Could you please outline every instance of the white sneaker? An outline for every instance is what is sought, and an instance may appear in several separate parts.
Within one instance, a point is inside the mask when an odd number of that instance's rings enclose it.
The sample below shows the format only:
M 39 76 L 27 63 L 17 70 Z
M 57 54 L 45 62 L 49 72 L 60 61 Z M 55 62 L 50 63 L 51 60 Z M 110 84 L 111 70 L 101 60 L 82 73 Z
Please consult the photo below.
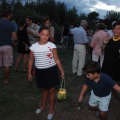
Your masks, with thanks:
M 53 118 L 53 114 L 48 114 L 47 119 L 48 120 L 52 120 Z
M 37 114 L 41 113 L 41 109 L 39 108 L 37 109 L 36 109 L 35 113 Z

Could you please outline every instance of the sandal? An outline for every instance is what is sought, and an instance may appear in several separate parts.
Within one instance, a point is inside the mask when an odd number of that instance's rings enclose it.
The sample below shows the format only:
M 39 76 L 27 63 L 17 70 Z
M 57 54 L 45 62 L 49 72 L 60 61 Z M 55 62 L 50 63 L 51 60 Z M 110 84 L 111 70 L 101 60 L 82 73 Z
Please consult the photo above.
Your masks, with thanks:
M 4 84 L 8 84 L 10 82 L 9 79 L 5 79 L 4 82 Z
M 47 119 L 48 120 L 52 120 L 53 118 L 53 114 L 48 114 Z

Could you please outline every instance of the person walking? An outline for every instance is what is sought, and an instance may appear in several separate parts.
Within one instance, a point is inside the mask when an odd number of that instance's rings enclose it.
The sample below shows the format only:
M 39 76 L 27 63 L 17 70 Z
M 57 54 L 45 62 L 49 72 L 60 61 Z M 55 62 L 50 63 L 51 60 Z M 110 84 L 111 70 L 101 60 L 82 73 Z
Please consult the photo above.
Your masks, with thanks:
M 91 42 L 90 45 L 93 49 L 92 50 L 92 61 L 99 61 L 100 58 L 100 62 L 101 68 L 103 63 L 104 57 L 104 51 L 102 49 L 103 43 L 104 41 L 108 36 L 107 32 L 104 31 L 105 27 L 105 24 L 104 23 L 101 23 L 97 24 L 97 32 L 94 34 Z
M 12 46 L 13 42 L 16 42 L 17 38 L 16 29 L 13 23 L 9 21 L 12 17 L 12 11 L 10 10 L 4 10 L 2 13 L 2 18 L 0 20 L 0 66 L 5 66 L 3 67 L 4 75 L 4 82 L 5 84 L 9 83 L 10 79 L 9 80 L 10 70 L 10 66 L 12 66 L 13 60 L 13 50 Z
M 82 20 L 80 23 L 81 26 L 80 27 L 76 27 L 73 29 L 71 29 L 71 34 L 73 34 L 74 44 L 74 50 L 72 64 L 72 71 L 74 75 L 76 72 L 78 77 L 82 76 L 82 68 L 84 67 L 86 55 L 86 44 L 88 44 L 88 40 L 87 35 L 85 30 L 87 26 L 87 24 L 88 24 L 86 20 Z
M 30 47 L 30 56 L 28 66 L 28 80 L 31 81 L 32 79 L 32 73 L 31 75 L 32 66 L 35 59 L 36 80 L 36 83 L 38 87 L 42 89 L 42 106 L 40 107 L 36 110 L 36 114 L 38 114 L 45 109 L 47 100 L 49 96 L 49 110 L 48 114 L 47 119 L 50 120 L 53 118 L 54 112 L 54 108 L 55 90 L 55 86 L 58 85 L 59 85 L 59 79 L 58 68 L 61 74 L 61 78 L 64 79 L 64 71 L 60 61 L 58 57 L 56 47 L 53 43 L 48 41 L 50 35 L 49 28 L 45 26 L 44 26 L 42 27 L 41 27 L 39 32 L 40 38 L 41 39 Z
M 21 61 L 23 57 L 24 59 L 24 67 L 23 72 L 27 72 L 26 67 L 27 69 L 28 57 L 30 51 L 29 48 L 31 45 L 28 38 L 27 29 L 25 26 L 25 20 L 21 18 L 22 19 L 19 19 L 18 23 L 19 27 L 17 31 L 18 41 L 18 46 L 17 44 L 18 48 L 18 56 L 16 62 L 15 69 L 16 73 L 19 69 L 18 70 L 19 66 L 19 65 Z
M 106 74 L 101 72 L 101 68 L 99 63 L 95 61 L 90 61 L 92 62 L 88 62 L 83 69 L 83 70 L 85 73 L 86 77 L 85 79 L 85 83 L 84 83 L 81 91 L 79 97 L 78 101 L 81 102 L 85 101 L 84 100 L 84 95 L 88 88 L 89 87 L 91 87 L 92 88 L 90 97 L 89 102 L 89 109 L 92 110 L 97 110 L 98 115 L 96 114 L 97 116 L 100 115 L 101 120 L 108 120 L 108 116 L 107 113 L 109 109 L 109 104 L 111 99 L 111 95 L 112 89 L 113 89 L 118 92 L 120 93 L 120 86 L 116 83 L 115 83 L 114 79 L 113 79 L 109 76 Z

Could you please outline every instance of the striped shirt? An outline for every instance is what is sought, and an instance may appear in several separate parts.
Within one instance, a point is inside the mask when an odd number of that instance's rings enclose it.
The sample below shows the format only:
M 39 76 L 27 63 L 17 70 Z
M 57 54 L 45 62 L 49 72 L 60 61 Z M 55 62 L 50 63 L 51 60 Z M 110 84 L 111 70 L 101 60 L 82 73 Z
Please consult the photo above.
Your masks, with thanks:
M 74 44 L 83 44 L 88 43 L 88 40 L 86 32 L 81 25 L 79 28 L 77 27 L 73 29 L 71 29 L 71 34 L 73 34 Z
M 42 45 L 38 44 L 38 42 L 34 44 L 30 47 L 30 50 L 34 53 L 35 63 L 35 67 L 39 69 L 46 69 L 56 65 L 55 61 L 53 57 L 53 53 L 52 52 L 53 48 L 56 48 L 55 44 L 50 42 L 48 42 L 44 45 Z

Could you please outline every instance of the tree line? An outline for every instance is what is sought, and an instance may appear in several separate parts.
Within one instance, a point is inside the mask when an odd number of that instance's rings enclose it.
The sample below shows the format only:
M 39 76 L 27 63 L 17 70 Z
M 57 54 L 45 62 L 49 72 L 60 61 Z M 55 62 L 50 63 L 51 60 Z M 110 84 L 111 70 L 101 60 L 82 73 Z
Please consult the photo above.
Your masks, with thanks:
M 0 12 L 1 14 L 2 10 L 8 9 L 12 9 L 13 13 L 13 18 L 17 23 L 20 17 L 21 18 L 26 18 L 26 16 L 31 16 L 34 18 L 34 22 L 42 24 L 43 18 L 47 16 L 51 19 L 52 23 L 55 28 L 56 33 L 55 36 L 59 38 L 61 30 L 63 24 L 68 23 L 68 24 L 73 26 L 79 24 L 82 19 L 84 19 L 88 21 L 89 25 L 92 29 L 95 29 L 95 26 L 97 22 L 102 22 L 106 24 L 108 29 L 112 28 L 111 27 L 111 24 L 112 22 L 120 19 L 120 12 L 112 11 L 108 11 L 104 17 L 104 19 L 100 19 L 99 17 L 99 13 L 95 12 L 96 11 L 91 12 L 88 14 L 83 13 L 79 14 L 78 14 L 77 10 L 74 5 L 73 8 L 69 8 L 69 10 L 64 2 L 57 2 L 54 0 L 36 0 L 36 2 L 30 2 L 26 0 L 27 1 L 23 4 L 24 3 L 20 0 L 1 0 L 0 3 Z

